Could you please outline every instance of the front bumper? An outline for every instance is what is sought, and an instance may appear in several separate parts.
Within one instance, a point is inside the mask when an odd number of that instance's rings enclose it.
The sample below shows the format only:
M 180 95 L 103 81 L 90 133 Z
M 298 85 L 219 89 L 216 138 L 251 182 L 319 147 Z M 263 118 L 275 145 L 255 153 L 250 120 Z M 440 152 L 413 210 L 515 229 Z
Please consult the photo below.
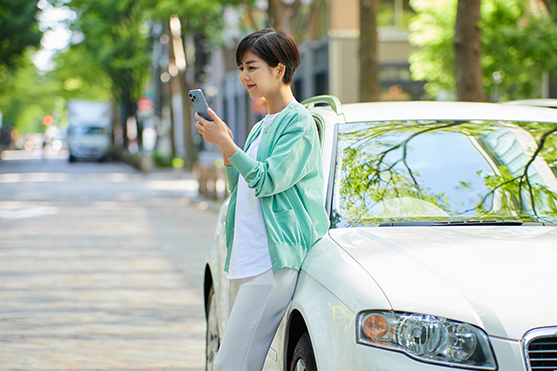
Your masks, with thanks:
M 402 353 L 363 345 L 356 345 L 355 356 L 356 361 L 352 369 L 357 370 L 392 371 L 431 371 L 454 370 L 470 370 L 470 368 L 461 368 L 437 365 L 415 360 Z M 498 365 L 498 370 L 505 371 L 525 371 L 527 370 L 524 358 L 522 354 L 522 348 L 519 341 L 491 337 L 490 339 Z

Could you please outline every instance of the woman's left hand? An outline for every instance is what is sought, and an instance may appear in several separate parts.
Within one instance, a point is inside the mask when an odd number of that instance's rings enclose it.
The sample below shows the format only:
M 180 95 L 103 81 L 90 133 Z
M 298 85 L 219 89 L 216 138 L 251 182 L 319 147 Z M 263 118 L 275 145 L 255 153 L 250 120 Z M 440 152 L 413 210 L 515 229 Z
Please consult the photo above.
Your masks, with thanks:
M 207 142 L 215 144 L 220 147 L 221 147 L 226 143 L 232 140 L 232 133 L 231 131 L 224 121 L 222 121 L 214 111 L 209 107 L 208 112 L 211 117 L 213 121 L 206 120 L 200 116 L 195 112 L 195 117 L 198 121 L 195 125 L 199 132 Z

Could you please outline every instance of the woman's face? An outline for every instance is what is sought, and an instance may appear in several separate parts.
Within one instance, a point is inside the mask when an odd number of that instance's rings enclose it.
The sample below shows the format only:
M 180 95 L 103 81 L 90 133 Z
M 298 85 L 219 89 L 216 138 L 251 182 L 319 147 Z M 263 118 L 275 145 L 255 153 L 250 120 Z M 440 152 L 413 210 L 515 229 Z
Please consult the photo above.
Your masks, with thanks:
M 239 66 L 241 82 L 245 85 L 251 98 L 255 99 L 268 96 L 281 88 L 282 83 L 278 81 L 281 74 L 281 65 L 274 68 L 270 67 L 265 61 L 250 51 L 248 50 L 244 54 Z

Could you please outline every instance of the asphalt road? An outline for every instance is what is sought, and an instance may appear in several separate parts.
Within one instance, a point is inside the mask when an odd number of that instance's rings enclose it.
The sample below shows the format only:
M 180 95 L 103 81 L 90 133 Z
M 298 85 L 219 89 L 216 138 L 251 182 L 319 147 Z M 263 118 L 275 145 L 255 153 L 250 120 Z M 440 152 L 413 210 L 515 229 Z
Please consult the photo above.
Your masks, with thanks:
M 205 323 L 203 310 L 202 279 L 205 252 L 212 240 L 217 217 L 214 204 L 199 201 L 196 197 L 197 183 L 190 173 L 178 178 L 170 171 L 145 175 L 124 164 L 87 162 L 69 163 L 63 154 L 48 154 L 45 159 L 40 152 L 4 152 L 0 161 L 0 370 L 154 370 L 191 371 L 204 370 Z

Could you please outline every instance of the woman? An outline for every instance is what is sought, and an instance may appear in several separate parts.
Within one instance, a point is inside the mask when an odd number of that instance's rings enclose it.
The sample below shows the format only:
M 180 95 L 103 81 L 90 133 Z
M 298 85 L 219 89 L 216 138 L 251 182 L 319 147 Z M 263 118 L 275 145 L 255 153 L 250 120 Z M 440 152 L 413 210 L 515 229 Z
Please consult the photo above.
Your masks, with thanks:
M 291 300 L 296 284 L 299 269 L 310 247 L 327 232 L 329 224 L 323 205 L 324 186 L 318 132 L 310 113 L 294 99 L 290 85 L 294 74 L 300 63 L 299 51 L 292 37 L 285 32 L 268 29 L 249 34 L 237 47 L 236 57 L 241 81 L 246 87 L 252 99 L 264 97 L 268 104 L 268 115 L 252 128 L 243 151 L 234 143 L 230 129 L 213 111 L 208 112 L 214 121 L 208 121 L 196 114 L 196 127 L 206 141 L 216 144 L 221 149 L 231 194 L 226 223 L 226 239 L 228 252 L 225 265 L 229 281 L 229 302 L 230 314 L 216 361 L 217 371 L 258 371 L 262 369 L 268 351 L 279 324 Z

